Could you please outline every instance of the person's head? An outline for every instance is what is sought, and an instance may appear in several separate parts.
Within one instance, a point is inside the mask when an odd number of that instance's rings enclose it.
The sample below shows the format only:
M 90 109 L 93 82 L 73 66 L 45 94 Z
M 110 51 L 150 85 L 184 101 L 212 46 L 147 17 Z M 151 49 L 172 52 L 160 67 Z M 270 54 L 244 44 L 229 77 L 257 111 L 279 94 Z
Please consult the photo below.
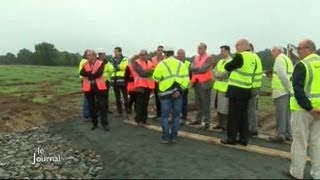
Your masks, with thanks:
M 299 58 L 302 59 L 303 59 L 316 51 L 316 47 L 315 43 L 311 40 L 310 39 L 306 39 L 301 41 L 300 41 L 298 45 L 297 51 L 298 51 Z
M 139 59 L 139 55 L 134 55 L 130 60 L 131 65 L 132 64 L 138 59 Z
M 161 57 L 159 56 L 163 56 L 163 52 L 164 46 L 160 45 L 156 48 L 158 49 L 155 51 L 155 55 Z
M 273 58 L 277 58 L 281 53 L 283 53 L 284 48 L 280 46 L 274 46 L 272 49 L 271 53 Z
M 96 60 L 97 56 L 96 52 L 93 50 L 88 50 L 86 58 L 89 62 L 94 62 Z
M 177 59 L 182 60 L 182 61 L 185 60 L 186 56 L 185 51 L 184 49 L 179 49 L 177 52 Z
M 139 54 L 139 58 L 142 60 L 147 61 L 148 59 L 148 51 L 143 49 L 142 49 Z
M 207 49 L 207 45 L 204 43 L 200 43 L 198 46 L 198 54 L 201 55 L 205 54 Z
M 122 55 L 122 48 L 121 47 L 117 47 L 115 48 L 114 49 L 114 57 L 121 57 Z
M 87 49 L 84 51 L 84 53 L 82 57 L 85 58 L 87 57 L 88 50 L 89 51 L 91 50 Z
M 250 43 L 249 46 L 249 50 L 252 52 L 254 52 L 254 47 L 252 43 Z
M 104 61 L 106 58 L 106 53 L 104 52 L 98 52 L 98 59 Z
M 220 47 L 220 51 L 222 58 L 226 58 L 230 56 L 230 47 L 226 45 L 224 45 Z
M 237 52 L 240 53 L 245 51 L 250 50 L 250 44 L 248 40 L 244 39 L 239 39 L 241 40 L 238 40 L 235 46 Z

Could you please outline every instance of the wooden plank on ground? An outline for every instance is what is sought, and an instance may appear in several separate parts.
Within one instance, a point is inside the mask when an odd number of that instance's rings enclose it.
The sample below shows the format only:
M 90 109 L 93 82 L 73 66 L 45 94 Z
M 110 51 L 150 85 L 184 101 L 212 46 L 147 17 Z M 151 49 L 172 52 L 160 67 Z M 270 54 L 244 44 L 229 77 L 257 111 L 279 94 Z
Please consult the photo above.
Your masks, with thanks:
M 245 146 L 239 145 L 229 145 L 221 144 L 219 138 L 192 133 L 183 131 L 179 131 L 178 136 L 181 137 L 201 141 L 212 144 L 215 144 L 235 149 L 238 149 L 250 152 L 256 153 L 277 157 L 288 159 L 292 159 L 290 157 L 290 153 L 288 152 L 274 149 L 260 146 L 252 145 Z M 145 128 L 153 130 L 158 132 L 162 132 L 162 131 L 161 127 L 154 125 L 146 125 Z M 132 121 L 124 120 L 125 123 L 137 126 L 136 122 Z M 309 157 L 306 157 L 306 161 L 310 161 Z

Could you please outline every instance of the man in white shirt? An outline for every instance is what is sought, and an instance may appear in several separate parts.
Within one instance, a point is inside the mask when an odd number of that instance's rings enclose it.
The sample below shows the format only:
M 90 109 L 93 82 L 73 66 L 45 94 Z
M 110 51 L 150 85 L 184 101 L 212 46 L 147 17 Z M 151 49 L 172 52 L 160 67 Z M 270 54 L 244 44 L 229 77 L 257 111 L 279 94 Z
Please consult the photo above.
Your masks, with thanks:
M 293 66 L 292 62 L 283 52 L 283 48 L 278 46 L 274 46 L 272 50 L 272 55 L 275 59 L 273 70 L 272 81 L 272 97 L 274 102 L 275 108 L 275 112 L 277 124 L 277 136 L 268 138 L 272 141 L 281 143 L 287 140 L 292 140 L 291 131 L 291 126 L 290 122 L 291 118 L 290 103 L 290 94 L 291 86 L 290 79 L 292 75 L 293 70 Z

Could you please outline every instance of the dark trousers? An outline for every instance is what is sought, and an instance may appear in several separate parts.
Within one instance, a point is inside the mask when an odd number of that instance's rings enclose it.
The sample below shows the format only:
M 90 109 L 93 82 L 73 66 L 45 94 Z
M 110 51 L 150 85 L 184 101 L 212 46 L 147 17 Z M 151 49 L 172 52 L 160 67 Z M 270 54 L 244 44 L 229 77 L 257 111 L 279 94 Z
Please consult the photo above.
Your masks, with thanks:
M 107 90 L 106 91 L 106 97 L 105 95 L 106 99 L 106 105 L 107 113 L 108 113 L 110 109 L 109 108 L 109 97 L 110 83 L 109 81 L 106 81 Z
M 87 93 L 85 94 L 88 101 L 90 116 L 92 120 L 94 126 L 97 126 L 98 124 L 98 114 L 97 114 L 99 111 L 100 115 L 101 125 L 104 126 L 108 125 L 107 112 L 106 103 L 105 92 L 90 92 L 92 93 Z M 97 104 L 96 102 L 97 100 Z
M 142 92 L 136 92 L 136 119 L 135 117 L 136 122 L 142 122 L 146 123 L 146 122 L 148 118 L 148 106 L 150 95 L 150 90 L 148 89 L 146 89 Z
M 128 109 L 128 113 L 131 114 L 132 110 L 132 105 L 134 110 L 136 113 L 136 92 L 129 92 L 129 96 Z
M 159 96 L 159 88 L 158 90 L 159 85 L 160 84 L 156 83 L 156 88 L 155 86 L 154 92 L 156 104 L 157 113 L 157 117 L 161 117 L 161 102 Z
M 124 103 L 126 112 L 128 112 L 128 101 L 127 90 L 126 86 L 119 86 L 115 85 L 114 88 L 114 92 L 116 99 L 116 103 L 118 112 L 120 115 L 123 114 L 121 98 L 121 93 L 124 100 Z
M 248 115 L 248 110 L 249 98 L 248 100 L 233 98 L 229 98 L 229 111 L 227 127 L 228 132 L 227 130 L 228 139 L 232 141 L 236 141 L 237 140 L 238 132 L 241 140 L 248 141 L 249 135 Z
M 188 113 L 188 91 L 184 91 L 182 95 L 182 119 L 187 119 Z

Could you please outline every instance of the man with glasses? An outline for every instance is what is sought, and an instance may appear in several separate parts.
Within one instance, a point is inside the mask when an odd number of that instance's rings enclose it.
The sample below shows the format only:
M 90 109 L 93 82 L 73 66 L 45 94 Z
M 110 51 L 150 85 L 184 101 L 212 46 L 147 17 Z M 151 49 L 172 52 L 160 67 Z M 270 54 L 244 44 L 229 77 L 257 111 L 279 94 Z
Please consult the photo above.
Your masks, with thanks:
M 287 174 L 290 178 L 297 179 L 304 179 L 305 158 L 308 152 L 311 162 L 311 168 L 310 173 L 313 179 L 320 179 L 320 56 L 315 53 L 316 49 L 315 43 L 311 40 L 307 39 L 300 42 L 298 46 L 298 55 L 301 60 L 294 68 L 292 79 L 293 93 L 290 99 L 290 108 L 292 111 L 292 131 L 293 141 L 291 147 L 291 161 L 290 170 Z
M 293 72 L 293 64 L 289 57 L 283 54 L 283 48 L 279 46 L 275 46 L 272 50 L 272 55 L 275 59 L 275 62 L 273 68 L 271 87 L 272 87 L 272 97 L 274 102 L 275 108 L 275 113 L 277 125 L 277 136 L 269 138 L 271 141 L 281 143 L 287 140 L 292 141 L 290 119 L 291 121 L 290 100 L 290 96 L 291 86 L 290 79 Z
M 136 60 L 133 65 L 134 70 L 137 74 L 136 78 L 134 79 L 134 83 L 136 95 L 136 115 L 135 120 L 138 124 L 138 125 L 142 127 L 147 124 L 148 114 L 148 105 L 150 96 L 150 92 L 155 88 L 155 82 L 151 79 L 153 71 L 153 64 L 152 62 L 148 60 L 148 54 L 147 50 L 141 50 L 139 54 L 139 59 Z

